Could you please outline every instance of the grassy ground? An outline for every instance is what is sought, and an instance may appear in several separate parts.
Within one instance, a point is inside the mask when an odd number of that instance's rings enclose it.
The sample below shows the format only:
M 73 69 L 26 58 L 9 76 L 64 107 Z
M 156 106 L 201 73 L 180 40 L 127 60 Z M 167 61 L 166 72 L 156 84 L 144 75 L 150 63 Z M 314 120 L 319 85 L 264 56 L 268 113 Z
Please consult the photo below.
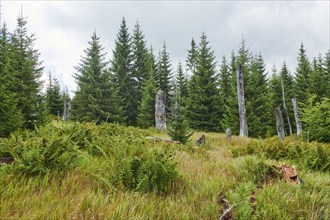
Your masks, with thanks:
M 292 185 L 287 183 L 279 177 L 269 175 L 269 167 L 279 166 L 284 162 L 291 165 L 291 161 L 275 160 L 253 155 L 244 155 L 233 158 L 231 148 L 247 146 L 251 140 L 246 138 L 235 137 L 231 140 L 227 140 L 224 134 L 212 133 L 196 133 L 192 136 L 192 140 L 198 139 L 202 134 L 206 134 L 206 144 L 200 147 L 195 147 L 192 143 L 187 146 L 162 144 L 162 147 L 174 149 L 174 156 L 180 176 L 172 185 L 170 191 L 161 194 L 154 192 L 145 193 L 132 191 L 119 187 L 114 187 L 108 184 L 94 173 L 103 173 L 109 165 L 107 160 L 100 156 L 94 156 L 87 161 L 65 173 L 56 175 L 46 174 L 29 177 L 13 173 L 2 173 L 0 195 L 0 219 L 143 219 L 217 219 L 225 211 L 221 203 L 221 198 L 225 198 L 232 207 L 232 213 L 236 219 L 329 219 L 330 213 L 330 172 L 311 171 L 303 166 L 296 165 L 299 177 L 303 179 L 303 185 Z M 166 137 L 166 134 L 151 131 L 152 135 Z M 251 192 L 255 193 L 255 203 L 251 204 Z

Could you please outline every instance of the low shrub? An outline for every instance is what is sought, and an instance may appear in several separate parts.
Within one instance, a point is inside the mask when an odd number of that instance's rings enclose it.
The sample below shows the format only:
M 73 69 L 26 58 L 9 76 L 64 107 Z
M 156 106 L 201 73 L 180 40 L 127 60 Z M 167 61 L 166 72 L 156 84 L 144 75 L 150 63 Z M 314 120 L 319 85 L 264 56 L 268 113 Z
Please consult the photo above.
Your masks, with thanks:
M 176 165 L 169 149 L 164 146 L 160 146 L 156 145 L 152 142 L 147 142 L 145 138 L 147 136 L 146 131 L 131 127 L 127 127 L 116 124 L 108 124 L 96 125 L 92 123 L 69 123 L 67 124 L 49 124 L 34 131 L 22 131 L 14 133 L 9 139 L 0 139 L 0 157 L 10 156 L 14 158 L 14 161 L 10 168 L 16 172 L 26 175 L 43 175 L 49 173 L 63 173 L 74 167 L 79 166 L 86 158 L 95 157 L 108 161 L 110 167 L 106 169 L 109 173 L 110 181 L 114 186 L 119 187 L 123 185 L 126 189 L 145 192 L 151 191 L 166 192 L 173 181 L 178 178 L 178 173 L 176 170 Z M 92 175 L 96 176 L 104 175 L 104 170 L 91 169 Z M 99 177 L 104 180 L 104 176 Z M 8 167 L 2 169 L 8 169 Z
M 251 140 L 248 144 L 240 146 L 232 146 L 231 149 L 233 156 L 236 157 L 247 155 L 253 155 L 264 156 L 271 159 L 278 160 L 289 160 L 307 168 L 307 169 L 325 172 L 330 172 L 330 145 L 325 143 L 311 142 L 311 143 L 303 141 L 298 139 L 288 138 L 284 141 L 280 140 L 276 137 L 263 140 Z

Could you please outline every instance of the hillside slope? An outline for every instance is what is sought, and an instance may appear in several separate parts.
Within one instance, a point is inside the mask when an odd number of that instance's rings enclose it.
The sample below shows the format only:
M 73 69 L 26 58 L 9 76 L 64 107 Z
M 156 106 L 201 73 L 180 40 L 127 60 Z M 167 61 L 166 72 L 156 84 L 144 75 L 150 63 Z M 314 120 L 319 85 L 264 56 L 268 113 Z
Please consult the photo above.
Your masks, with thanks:
M 0 139 L 0 158 L 13 157 L 14 163 L 0 165 L 0 219 L 74 219 L 218 219 L 225 211 L 226 204 L 231 208 L 230 214 L 236 219 L 328 219 L 330 212 L 330 144 L 305 143 L 290 136 L 283 142 L 273 138 L 266 140 L 259 140 L 235 137 L 228 141 L 224 134 L 195 132 L 191 140 L 197 140 L 204 133 L 206 137 L 206 143 L 201 146 L 195 146 L 193 142 L 187 145 L 171 144 L 146 140 L 146 136 L 168 137 L 163 133 L 159 133 L 151 129 L 147 130 L 108 124 L 98 126 L 89 123 L 79 124 L 58 124 L 54 123 L 41 128 L 34 132 L 21 131 L 14 134 L 8 139 Z M 286 183 L 279 168 L 283 163 L 294 165 L 302 182 L 298 185 Z

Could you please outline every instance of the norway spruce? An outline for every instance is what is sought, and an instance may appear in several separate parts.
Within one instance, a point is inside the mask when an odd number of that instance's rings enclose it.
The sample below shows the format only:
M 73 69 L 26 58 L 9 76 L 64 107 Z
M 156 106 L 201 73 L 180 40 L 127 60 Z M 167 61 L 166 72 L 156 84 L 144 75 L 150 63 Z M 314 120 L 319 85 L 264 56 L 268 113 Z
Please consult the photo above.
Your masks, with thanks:
M 7 30 L 5 25 L 1 28 L 0 37 L 0 98 L 0 133 L 0 137 L 4 137 L 8 136 L 11 132 L 21 128 L 24 123 L 23 115 L 21 111 L 18 107 L 18 95 L 16 89 L 16 73 L 12 67 L 13 58 L 11 52 L 11 46 L 10 41 Z
M 134 28 L 132 38 L 132 75 L 134 78 L 137 84 L 137 99 L 139 103 L 140 104 L 142 96 L 144 82 L 147 80 L 148 76 L 148 50 L 146 46 L 146 42 L 144 38 L 145 38 L 138 22 L 137 22 Z
M 201 41 L 199 45 L 199 50 L 196 63 L 196 68 L 193 74 L 189 83 L 188 114 L 190 124 L 193 129 L 208 131 L 219 131 L 220 120 L 219 119 L 219 92 L 217 86 L 217 76 L 215 68 L 216 64 L 215 59 L 214 52 L 209 45 L 209 42 L 207 41 L 207 37 L 204 32 L 201 37 Z
M 162 50 L 159 53 L 156 70 L 156 80 L 157 86 L 160 90 L 164 91 L 166 98 L 166 104 L 168 108 L 170 105 L 171 96 L 172 96 L 171 92 L 173 89 L 173 74 L 171 62 L 169 54 L 166 47 L 166 45 L 164 42 Z
M 118 100 L 115 91 L 110 87 L 109 80 L 109 75 L 106 68 L 107 66 L 107 62 L 105 62 L 105 53 L 102 52 L 103 48 L 99 42 L 99 38 L 94 31 L 89 42 L 89 46 L 85 51 L 85 56 L 81 60 L 78 66 L 75 67 L 77 72 L 74 75 L 77 85 L 77 91 L 75 92 L 75 96 L 72 102 L 73 104 L 72 114 L 73 118 L 79 121 L 93 121 L 97 123 L 104 121 L 112 122 L 121 120 L 120 113 L 120 109 L 118 105 Z
M 168 123 L 167 132 L 172 139 L 172 140 L 182 142 L 180 143 L 186 144 L 193 133 L 193 131 L 189 128 L 189 124 L 187 119 L 186 117 L 186 113 L 185 109 L 183 105 L 182 99 L 180 94 L 180 90 L 178 86 L 176 86 L 172 108 L 168 118 L 169 118 Z
M 139 111 L 137 119 L 138 125 L 143 128 L 153 127 L 155 124 L 155 100 L 157 89 L 156 87 L 155 72 L 154 68 L 152 50 L 151 50 L 147 60 L 147 64 L 148 70 L 147 74 L 148 78 L 143 82 L 142 93 L 142 98 L 141 103 L 139 106 Z
M 40 91 L 42 86 L 41 77 L 43 70 L 42 63 L 39 59 L 39 52 L 34 48 L 35 38 L 33 34 L 28 34 L 26 17 L 25 19 L 21 14 L 17 19 L 17 25 L 11 38 L 13 61 L 12 68 L 15 73 L 17 82 L 16 87 L 18 102 L 18 107 L 22 112 L 24 119 L 24 127 L 32 129 L 37 125 L 44 123 L 45 119 L 45 110 L 43 100 Z
M 138 98 L 139 94 L 138 89 L 138 84 L 132 72 L 132 63 L 133 59 L 132 52 L 131 39 L 126 22 L 126 21 L 123 17 L 117 36 L 115 43 L 115 47 L 113 51 L 113 56 L 111 62 L 111 70 L 112 78 L 111 80 L 114 87 L 118 90 L 118 94 L 120 99 L 120 104 L 123 110 L 124 115 L 126 119 L 125 122 L 129 125 L 136 125 L 137 121 L 138 107 L 139 102 Z
M 62 115 L 63 111 L 63 106 L 64 108 L 63 102 L 64 104 L 64 99 L 58 80 L 49 73 L 49 78 L 48 85 L 46 91 L 46 104 L 50 115 L 57 116 Z
M 310 63 L 306 53 L 306 49 L 304 49 L 304 45 L 302 43 L 298 54 L 298 65 L 296 69 L 295 75 L 295 79 L 294 88 L 295 95 L 299 103 L 303 104 L 302 108 L 304 104 L 307 104 L 308 96 L 310 92 L 311 82 L 311 73 L 312 71 Z

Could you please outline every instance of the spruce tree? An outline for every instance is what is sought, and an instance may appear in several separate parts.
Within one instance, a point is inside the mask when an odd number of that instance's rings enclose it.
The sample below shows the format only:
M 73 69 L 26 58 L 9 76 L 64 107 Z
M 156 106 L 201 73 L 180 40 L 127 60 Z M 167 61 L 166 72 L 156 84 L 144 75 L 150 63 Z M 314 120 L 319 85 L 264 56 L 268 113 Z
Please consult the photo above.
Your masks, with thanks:
M 152 50 L 151 50 L 147 60 L 148 73 L 147 71 L 148 76 L 147 80 L 143 82 L 143 90 L 141 103 L 138 110 L 139 110 L 137 121 L 139 126 L 143 128 L 146 128 L 155 126 L 155 101 L 157 89 L 156 87 L 155 74 L 153 59 Z
M 115 43 L 115 47 L 113 51 L 113 57 L 111 61 L 111 70 L 112 78 L 111 76 L 113 86 L 115 86 L 118 91 L 118 94 L 120 98 L 123 111 L 126 118 L 125 122 L 129 125 L 136 125 L 137 121 L 138 105 L 139 104 L 138 95 L 139 95 L 137 82 L 133 75 L 132 70 L 132 62 L 133 58 L 132 53 L 131 39 L 128 30 L 125 19 L 123 17 L 120 27 Z
M 172 96 L 171 92 L 173 88 L 173 84 L 172 79 L 173 81 L 173 75 L 169 53 L 168 53 L 166 48 L 166 44 L 164 42 L 162 50 L 159 52 L 159 56 L 157 61 L 156 74 L 156 79 L 157 87 L 165 93 L 166 97 L 166 104 L 168 109 L 170 107 L 170 103 L 171 97 Z
M 245 84 L 246 105 L 247 113 L 247 119 L 249 130 L 249 135 L 253 137 L 261 137 L 270 136 L 275 134 L 270 120 L 273 116 L 273 110 L 270 104 L 270 98 L 268 90 L 268 84 L 266 76 L 267 74 L 265 71 L 265 65 L 261 54 L 260 54 L 251 59 L 250 72 L 245 75 L 247 75 L 246 79 L 248 79 Z
M 85 51 L 85 56 L 83 56 L 78 66 L 75 67 L 77 72 L 74 75 L 77 85 L 77 91 L 75 92 L 75 96 L 72 102 L 73 103 L 72 114 L 73 118 L 79 121 L 92 121 L 98 123 L 105 121 L 113 122 L 116 121 L 121 120 L 120 113 L 120 109 L 117 102 L 115 91 L 110 87 L 109 80 L 109 75 L 106 69 L 107 65 L 105 61 L 105 53 L 103 53 L 104 48 L 100 45 L 99 38 L 94 31 L 91 37 L 91 41 L 88 42 L 89 46 Z
M 294 123 L 295 125 L 294 119 L 294 115 L 293 110 L 292 101 L 291 101 L 294 96 L 293 85 L 294 87 L 294 81 L 293 77 L 290 73 L 285 62 L 284 62 L 280 72 L 280 76 L 281 80 L 283 83 L 283 87 L 285 95 L 285 102 L 288 112 L 291 125 L 293 134 L 295 129 Z M 285 129 L 287 134 L 291 134 L 290 133 L 289 125 L 286 118 L 285 123 Z M 280 107 L 284 109 L 283 102 Z M 287 114 L 285 117 L 287 118 Z
M 18 99 L 18 106 L 21 110 L 23 114 L 24 120 L 24 127 L 32 129 L 37 125 L 44 123 L 46 119 L 45 116 L 45 112 L 43 100 L 40 94 L 42 83 L 40 79 L 43 71 L 42 63 L 39 59 L 39 54 L 38 50 L 34 49 L 34 45 L 35 39 L 34 35 L 29 35 L 26 27 L 27 23 L 26 19 L 20 15 L 17 19 L 17 26 L 11 38 L 12 42 L 13 64 L 13 70 L 15 71 L 17 78 L 16 90 Z
M 323 83 L 325 88 L 325 92 L 324 97 L 330 97 L 330 50 L 328 50 L 325 55 L 322 62 L 323 71 L 324 75 L 324 79 L 325 79 Z
M 134 78 L 137 84 L 137 99 L 140 104 L 143 90 L 142 88 L 144 83 L 148 77 L 147 73 L 148 71 L 148 60 L 147 62 L 148 56 L 148 50 L 146 46 L 146 41 L 144 40 L 144 36 L 141 30 L 139 23 L 136 23 L 135 27 L 133 31 L 132 42 L 132 75 Z
M 58 80 L 54 77 L 52 77 L 51 73 L 49 73 L 49 77 L 48 86 L 46 90 L 46 102 L 48 111 L 50 115 L 57 116 L 62 115 L 63 111 L 63 106 L 64 98 L 62 94 L 61 93 L 61 89 Z
M 314 58 L 312 62 L 312 69 L 310 77 L 310 94 L 312 94 L 316 95 L 315 101 L 318 102 L 323 98 L 326 93 L 327 87 L 328 86 L 326 83 L 328 79 L 327 79 L 325 73 L 324 75 L 324 70 L 322 64 L 323 61 L 321 56 L 320 54 L 318 58 Z
M 236 59 L 236 55 L 233 51 L 231 54 L 231 60 L 229 64 L 229 86 L 228 95 L 225 102 L 222 103 L 224 103 L 223 110 L 223 116 L 221 121 L 221 125 L 222 129 L 230 128 L 232 132 L 232 134 L 236 134 L 236 136 L 239 132 L 239 115 L 238 110 L 237 89 L 237 85 L 236 74 L 237 68 Z
M 168 118 L 168 123 L 167 132 L 172 139 L 172 140 L 181 142 L 182 144 L 186 144 L 193 133 L 193 132 L 189 127 L 188 121 L 186 118 L 186 113 L 185 109 L 182 105 L 182 101 L 179 88 L 177 84 L 176 86 L 174 96 L 173 104 L 171 110 L 171 112 Z
M 306 54 L 306 51 L 303 44 L 301 44 L 301 46 L 299 50 L 298 59 L 298 65 L 296 69 L 294 89 L 295 95 L 299 103 L 301 103 L 301 107 L 304 107 L 304 104 L 306 104 L 308 99 L 308 96 L 310 92 L 311 78 L 311 73 L 312 71 L 310 63 Z
M 187 67 L 187 71 L 190 71 L 188 72 L 193 73 L 195 71 L 196 67 L 197 58 L 198 54 L 198 49 L 194 39 L 192 37 L 191 43 L 191 47 L 189 51 L 188 49 L 188 54 L 186 62 Z
M 177 70 L 176 84 L 178 87 L 178 88 L 182 102 L 182 103 L 180 104 L 185 105 L 186 100 L 188 95 L 188 82 L 187 78 L 184 73 L 183 71 L 183 67 L 181 63 L 182 62 L 179 62 Z
M 0 38 L 0 101 L 0 137 L 6 137 L 12 132 L 22 127 L 24 123 L 23 115 L 21 111 L 18 107 L 18 95 L 16 89 L 16 73 L 12 67 L 12 63 L 13 59 L 11 52 L 11 46 L 10 41 L 9 34 L 7 30 L 6 25 L 1 27 Z
M 220 98 L 221 118 L 220 122 L 221 126 L 221 131 L 225 131 L 226 127 L 227 128 L 224 122 L 224 115 L 226 111 L 226 106 L 229 106 L 230 97 L 232 94 L 231 95 L 230 74 L 230 69 L 226 59 L 225 56 L 223 56 L 221 65 L 220 66 L 219 83 L 218 81 L 219 87 Z
M 270 101 L 270 105 L 272 109 L 275 109 L 275 107 L 280 107 L 280 109 L 283 109 L 281 105 L 282 101 L 282 93 L 281 82 L 281 78 L 280 74 L 276 68 L 275 64 L 271 70 L 271 76 L 269 82 L 269 89 Z M 275 115 L 272 117 L 270 117 L 271 125 L 272 123 L 272 127 L 275 131 L 276 127 Z M 284 124 L 286 124 L 285 121 Z
M 238 50 L 236 54 L 234 51 L 231 54 L 231 59 L 229 67 L 230 71 L 229 70 L 230 78 L 229 76 L 230 82 L 230 95 L 227 100 L 227 103 L 225 103 L 223 115 L 223 119 L 221 120 L 221 124 L 223 129 L 230 128 L 233 134 L 238 134 L 240 125 L 238 108 L 237 91 L 237 78 L 236 74 L 238 65 L 242 66 L 243 77 L 245 91 L 247 87 L 249 83 L 249 76 L 252 56 L 251 53 L 246 46 L 245 40 L 243 37 Z M 245 99 L 246 105 L 248 105 L 247 100 L 249 95 L 245 92 Z M 247 113 L 247 119 L 249 116 L 247 111 Z
M 215 60 L 214 51 L 212 51 L 206 36 L 204 32 L 201 37 L 201 41 L 199 45 L 199 50 L 197 58 L 196 69 L 193 73 L 189 84 L 188 113 L 190 124 L 193 129 L 208 131 L 219 131 L 220 126 L 219 115 L 219 92 L 217 86 L 217 76 L 215 68 L 216 64 Z

